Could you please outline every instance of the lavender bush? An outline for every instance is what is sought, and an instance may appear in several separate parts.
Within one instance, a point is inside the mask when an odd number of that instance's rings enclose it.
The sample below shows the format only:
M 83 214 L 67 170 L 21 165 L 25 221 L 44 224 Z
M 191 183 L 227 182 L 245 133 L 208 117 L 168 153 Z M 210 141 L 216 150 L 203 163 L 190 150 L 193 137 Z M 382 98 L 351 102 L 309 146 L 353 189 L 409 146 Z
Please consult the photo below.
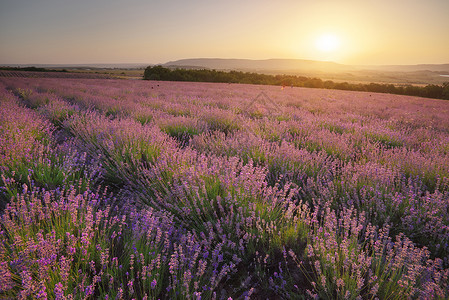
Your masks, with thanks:
M 357 92 L 228 84 L 111 80 L 101 79 L 1 78 L 0 83 L 0 186 L 1 199 L 0 292 L 3 298 L 100 299 L 386 299 L 443 299 L 449 297 L 449 106 L 447 101 Z

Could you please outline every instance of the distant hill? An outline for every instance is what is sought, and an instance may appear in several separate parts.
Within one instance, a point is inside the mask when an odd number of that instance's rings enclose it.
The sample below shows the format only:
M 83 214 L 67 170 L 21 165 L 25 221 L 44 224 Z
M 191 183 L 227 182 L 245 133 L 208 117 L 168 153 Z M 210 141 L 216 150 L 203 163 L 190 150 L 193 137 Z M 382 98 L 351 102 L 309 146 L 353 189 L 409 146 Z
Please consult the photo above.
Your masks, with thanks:
M 416 65 L 383 65 L 375 66 L 377 65 L 358 66 L 357 68 L 361 69 L 372 70 L 376 70 L 396 72 L 415 72 L 424 71 L 439 72 L 449 74 L 449 64 L 418 64 Z
M 184 59 L 175 61 L 171 61 L 162 65 L 165 67 L 199 67 L 220 70 L 232 70 L 258 72 L 276 73 L 281 72 L 285 72 L 289 73 L 296 72 L 308 72 L 312 71 L 333 72 L 339 72 L 353 70 L 355 69 L 353 67 L 332 62 L 316 61 L 312 60 L 290 59 L 271 59 L 261 60 L 239 59 L 202 58 L 195 59 Z
M 162 65 L 168 67 L 173 66 L 193 68 L 198 67 L 221 70 L 237 70 L 260 71 L 312 71 L 335 72 L 362 70 L 389 71 L 394 72 L 415 72 L 420 71 L 443 72 L 449 73 L 449 64 L 428 64 L 406 65 L 348 65 L 332 62 L 311 60 L 293 59 L 271 59 L 261 60 L 239 59 L 204 58 L 196 58 L 194 59 L 184 59 L 168 62 Z
M 170 61 L 161 65 L 168 68 L 177 68 L 198 69 L 202 68 L 229 71 L 231 70 L 269 74 L 271 75 L 276 74 L 301 75 L 320 78 L 326 80 L 357 82 L 391 83 L 396 84 L 416 84 L 420 85 L 433 84 L 441 84 L 449 80 L 441 75 L 449 75 L 449 64 L 429 64 L 407 65 L 348 65 L 330 62 L 296 59 L 271 59 L 261 60 L 239 59 L 203 58 L 196 58 L 194 59 L 183 59 L 174 61 Z

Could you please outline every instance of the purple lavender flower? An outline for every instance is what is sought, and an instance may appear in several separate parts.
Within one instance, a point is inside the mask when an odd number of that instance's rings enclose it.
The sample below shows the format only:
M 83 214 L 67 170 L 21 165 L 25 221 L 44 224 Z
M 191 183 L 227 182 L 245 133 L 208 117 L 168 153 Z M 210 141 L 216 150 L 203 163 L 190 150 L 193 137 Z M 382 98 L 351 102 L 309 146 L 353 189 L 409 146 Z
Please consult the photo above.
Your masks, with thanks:
M 151 282 L 151 289 L 155 289 L 157 285 L 157 283 L 156 279 L 153 279 Z

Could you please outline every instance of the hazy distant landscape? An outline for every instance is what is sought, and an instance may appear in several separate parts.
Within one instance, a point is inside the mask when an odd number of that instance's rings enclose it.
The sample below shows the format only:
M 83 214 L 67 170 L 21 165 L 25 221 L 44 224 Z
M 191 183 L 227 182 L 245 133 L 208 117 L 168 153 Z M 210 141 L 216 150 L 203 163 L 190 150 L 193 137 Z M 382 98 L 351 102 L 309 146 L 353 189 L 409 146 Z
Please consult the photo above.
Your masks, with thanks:
M 369 65 L 363 66 L 351 65 L 347 65 L 331 62 L 295 59 L 273 59 L 261 60 L 239 59 L 223 59 L 199 58 L 197 59 L 185 59 L 160 63 L 160 65 L 170 68 L 188 68 L 199 69 L 203 68 L 210 69 L 228 71 L 241 71 L 275 75 L 280 74 L 316 77 L 324 80 L 345 81 L 352 83 L 381 83 L 401 85 L 407 84 L 418 85 L 436 84 L 440 85 L 448 81 L 449 79 L 443 75 L 449 75 L 449 64 L 393 65 Z M 83 72 L 97 72 L 114 74 L 118 74 L 122 72 L 136 76 L 143 75 L 143 70 L 150 64 L 140 63 L 133 64 L 69 64 L 65 65 L 53 64 L 12 65 L 18 67 L 26 67 L 31 66 L 49 68 L 58 70 L 65 69 L 70 71 Z
M 315 61 L 294 59 L 277 59 L 259 60 L 237 59 L 185 59 L 181 60 L 168 62 L 162 65 L 168 67 L 177 67 L 204 68 L 229 71 L 234 70 L 250 72 L 255 72 L 267 74 L 281 74 L 298 75 L 316 77 L 326 80 L 333 80 L 353 82 L 363 82 L 424 85 L 427 84 L 441 84 L 448 81 L 447 78 L 440 76 L 449 74 L 449 64 L 425 65 L 383 65 L 356 66 L 339 64 L 332 62 Z

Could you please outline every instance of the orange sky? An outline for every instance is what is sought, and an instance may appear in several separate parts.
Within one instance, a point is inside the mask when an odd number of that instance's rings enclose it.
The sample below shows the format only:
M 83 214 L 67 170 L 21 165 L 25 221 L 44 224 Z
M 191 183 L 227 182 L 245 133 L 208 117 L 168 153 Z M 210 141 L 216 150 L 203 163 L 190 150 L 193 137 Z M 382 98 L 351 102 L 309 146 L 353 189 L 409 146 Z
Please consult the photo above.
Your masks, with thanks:
M 445 0 L 332 0 L 303 0 L 255 1 L 157 0 L 153 1 L 141 0 L 122 1 L 118 0 L 75 1 L 63 0 L 0 0 L 0 64 L 101 63 L 160 63 L 183 58 L 209 57 L 263 59 L 270 58 L 289 58 L 327 60 L 350 64 L 398 64 L 449 63 L 449 1 Z M 326 35 L 334 36 L 339 44 L 327 50 L 317 48 L 317 40 Z

